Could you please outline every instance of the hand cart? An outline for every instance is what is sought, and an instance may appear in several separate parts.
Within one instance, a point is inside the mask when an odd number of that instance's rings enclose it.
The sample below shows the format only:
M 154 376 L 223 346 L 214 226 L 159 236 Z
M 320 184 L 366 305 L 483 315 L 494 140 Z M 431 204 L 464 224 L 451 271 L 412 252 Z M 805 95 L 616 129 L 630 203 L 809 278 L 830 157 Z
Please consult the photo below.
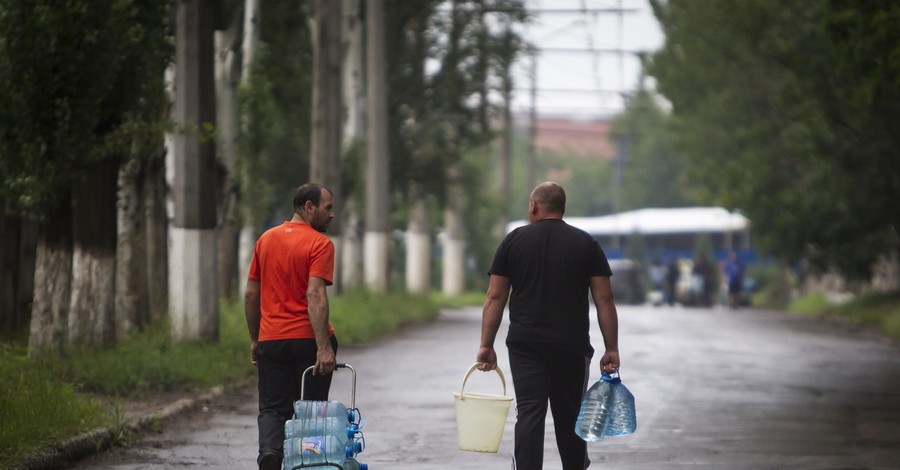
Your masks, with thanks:
M 348 369 L 352 372 L 351 385 L 351 400 L 349 410 L 355 410 L 356 408 L 355 402 L 356 390 L 356 374 L 355 370 L 351 365 L 344 363 L 337 363 L 335 369 Z M 336 463 L 327 462 L 323 463 L 318 463 L 302 464 L 291 467 L 289 470 L 294 470 L 306 468 L 323 467 L 329 467 L 343 470 L 346 468 Z M 305 370 L 301 378 L 301 394 L 300 401 L 304 400 L 306 375 L 314 369 L 314 366 L 311 366 Z

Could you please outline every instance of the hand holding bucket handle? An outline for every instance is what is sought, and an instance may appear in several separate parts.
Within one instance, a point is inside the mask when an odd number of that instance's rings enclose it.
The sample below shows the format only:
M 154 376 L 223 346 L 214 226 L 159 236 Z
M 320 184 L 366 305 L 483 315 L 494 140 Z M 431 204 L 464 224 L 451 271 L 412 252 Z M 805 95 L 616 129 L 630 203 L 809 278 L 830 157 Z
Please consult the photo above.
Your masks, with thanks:
M 502 371 L 498 368 L 492 369 L 497 372 L 503 385 L 503 395 L 480 393 L 474 393 L 464 394 L 465 385 L 469 377 L 483 363 L 477 362 L 469 368 L 464 378 L 459 394 L 454 393 L 456 414 L 458 446 L 461 450 L 494 453 L 498 452 L 513 397 L 506 397 L 506 382 Z
M 463 399 L 465 385 L 468 379 L 475 370 L 479 368 L 483 364 L 480 362 L 475 362 L 469 369 L 465 375 L 462 384 L 459 396 Z M 497 366 L 494 370 L 499 376 L 503 387 L 503 396 L 507 395 L 506 394 L 506 384 L 505 377 L 501 369 Z

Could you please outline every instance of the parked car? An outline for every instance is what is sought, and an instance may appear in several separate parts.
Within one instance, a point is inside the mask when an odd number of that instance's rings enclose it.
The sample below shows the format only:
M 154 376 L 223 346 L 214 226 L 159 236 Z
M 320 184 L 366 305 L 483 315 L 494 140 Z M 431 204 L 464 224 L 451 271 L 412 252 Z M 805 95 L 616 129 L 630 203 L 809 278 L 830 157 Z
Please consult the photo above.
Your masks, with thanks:
M 627 304 L 643 304 L 646 300 L 646 290 L 645 279 L 642 266 L 639 262 L 629 259 L 608 260 L 612 271 L 611 282 L 616 301 L 616 303 Z

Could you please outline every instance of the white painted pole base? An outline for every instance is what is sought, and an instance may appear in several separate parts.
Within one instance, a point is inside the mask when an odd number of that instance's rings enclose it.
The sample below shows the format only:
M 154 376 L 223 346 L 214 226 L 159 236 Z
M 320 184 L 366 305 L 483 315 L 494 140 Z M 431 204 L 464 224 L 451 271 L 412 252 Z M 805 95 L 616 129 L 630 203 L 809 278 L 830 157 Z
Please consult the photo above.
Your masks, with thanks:
M 389 244 L 389 233 L 381 232 L 366 232 L 364 235 L 363 245 L 364 251 L 364 267 L 365 283 L 368 288 L 374 292 L 385 293 L 388 291 L 389 278 L 388 266 Z
M 460 239 L 453 239 L 448 237 L 444 241 L 443 252 L 442 275 L 442 290 L 443 294 L 450 296 L 462 294 L 464 289 L 464 261 L 465 241 Z
M 218 338 L 218 299 L 216 270 L 217 266 L 217 241 L 216 230 L 187 229 L 178 227 L 170 227 L 169 272 L 169 308 L 174 340 L 178 341 L 193 340 L 214 340 Z
M 342 284 L 345 290 L 350 290 L 358 288 L 361 284 L 362 278 L 362 244 L 357 236 L 352 236 L 344 235 L 342 244 L 343 254 L 341 257 L 341 267 L 340 272 Z
M 408 292 L 424 294 L 429 292 L 430 288 L 430 272 L 431 268 L 430 261 L 430 253 L 431 247 L 429 233 L 423 233 L 407 232 L 406 237 L 406 286 Z

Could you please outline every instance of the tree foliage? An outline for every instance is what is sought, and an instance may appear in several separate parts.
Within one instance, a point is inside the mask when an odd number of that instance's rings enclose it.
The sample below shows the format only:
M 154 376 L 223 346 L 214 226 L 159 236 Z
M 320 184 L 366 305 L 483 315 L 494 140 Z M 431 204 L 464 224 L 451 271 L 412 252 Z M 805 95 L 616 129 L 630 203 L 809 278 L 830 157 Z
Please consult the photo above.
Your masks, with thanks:
M 641 90 L 634 96 L 625 112 L 614 119 L 612 123 L 612 134 L 614 139 L 622 138 L 627 139 L 628 150 L 623 163 L 620 209 L 626 211 L 649 207 L 683 207 L 691 204 L 689 186 L 684 185 L 682 178 L 684 164 L 683 160 L 673 147 L 673 139 L 669 114 L 660 107 L 655 96 L 648 92 Z
M 524 6 L 520 0 L 432 0 L 419 2 L 398 2 L 388 10 L 389 127 L 392 163 L 392 181 L 416 180 L 440 198 L 444 196 L 446 167 L 462 160 L 462 154 L 467 149 L 486 145 L 494 135 L 491 124 L 498 114 L 495 92 L 502 86 L 503 72 L 520 52 L 521 40 L 506 26 L 526 20 Z M 407 187 L 399 186 L 395 190 L 406 191 Z
M 687 182 L 708 202 L 743 210 L 753 222 L 754 239 L 768 251 L 788 261 L 806 257 L 819 269 L 833 268 L 851 277 L 866 277 L 878 256 L 897 247 L 900 213 L 895 206 L 900 197 L 900 159 L 898 155 L 900 96 L 900 3 L 889 1 L 854 2 L 841 0 L 790 2 L 771 0 L 652 1 L 653 7 L 666 35 L 666 45 L 653 58 L 651 73 L 657 78 L 659 90 L 672 102 L 678 151 L 685 157 Z
M 27 2 L 4 0 L 0 3 L 0 181 L 0 192 L 23 209 L 40 216 L 50 213 L 61 204 L 68 202 L 66 188 L 96 161 L 124 153 L 137 138 L 160 137 L 165 99 L 161 74 L 171 59 L 172 49 L 167 25 L 169 2 L 152 0 L 121 0 L 104 2 L 35 0 Z

